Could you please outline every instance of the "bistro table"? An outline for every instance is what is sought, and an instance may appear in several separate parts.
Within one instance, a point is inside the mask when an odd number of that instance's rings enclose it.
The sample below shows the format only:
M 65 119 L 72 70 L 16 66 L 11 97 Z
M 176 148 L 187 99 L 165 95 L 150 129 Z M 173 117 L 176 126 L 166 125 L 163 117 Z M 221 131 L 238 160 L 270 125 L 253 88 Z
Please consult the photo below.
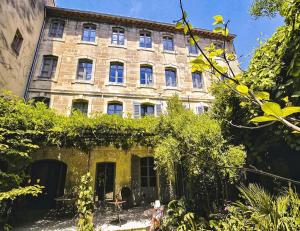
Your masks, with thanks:
M 65 205 L 69 205 L 76 201 L 76 198 L 69 198 L 63 197 L 59 197 L 54 199 L 56 201 L 56 205 L 58 204 Z
M 119 224 L 120 226 L 121 224 L 120 213 L 121 209 L 121 205 L 125 203 L 126 203 L 126 201 L 117 200 L 113 201 L 106 202 L 113 205 L 114 205 L 117 211 L 117 218 L 111 222 L 117 221 Z

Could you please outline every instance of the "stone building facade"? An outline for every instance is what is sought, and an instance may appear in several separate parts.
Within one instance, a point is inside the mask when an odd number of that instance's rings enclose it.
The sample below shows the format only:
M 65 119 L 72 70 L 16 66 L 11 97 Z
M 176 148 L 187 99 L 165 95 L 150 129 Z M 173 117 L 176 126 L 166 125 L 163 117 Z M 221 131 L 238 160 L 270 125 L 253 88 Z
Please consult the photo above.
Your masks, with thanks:
M 198 55 L 197 48 L 188 45 L 187 38 L 182 31 L 176 30 L 174 24 L 169 24 L 131 18 L 75 10 L 47 7 L 45 24 L 33 67 L 33 71 L 29 79 L 30 84 L 27 94 L 28 98 L 47 103 L 49 107 L 64 115 L 70 115 L 73 109 L 78 109 L 90 116 L 94 113 L 118 114 L 124 117 L 138 118 L 147 114 L 158 115 L 165 110 L 167 99 L 176 93 L 186 106 L 199 114 L 207 108 L 214 98 L 207 92 L 211 82 L 209 73 L 192 73 L 189 62 Z M 158 199 L 167 200 L 168 196 L 165 178 L 155 172 L 152 150 L 140 147 L 125 151 L 110 147 L 98 147 L 90 153 L 90 162 L 87 156 L 74 149 L 65 149 L 45 148 L 40 150 L 34 155 L 33 178 L 40 179 L 48 191 L 47 196 L 54 198 L 62 195 L 66 190 L 70 192 L 82 174 L 87 170 L 91 172 L 94 182 L 95 200 L 112 199 L 127 188 L 131 191 L 133 203 L 137 204 L 143 201 Z M 194 29 L 194 33 L 200 35 L 200 46 L 207 46 L 214 43 L 218 46 L 222 41 L 220 36 L 209 31 L 200 29 Z M 227 49 L 234 52 L 233 42 L 234 36 L 230 35 L 226 41 Z M 238 70 L 238 63 L 234 63 L 233 68 Z M 217 59 L 222 62 L 221 58 Z
M 41 30 L 44 20 L 44 9 L 45 5 L 53 6 L 55 5 L 54 0 L 1 0 L 0 5 L 0 90 L 8 90 L 13 92 L 13 94 L 23 97 L 27 83 L 28 77 Z
M 48 101 L 50 107 L 63 114 L 69 115 L 74 107 L 79 107 L 90 115 L 95 112 L 106 113 L 120 113 L 124 116 L 140 117 L 144 112 L 157 115 L 166 108 L 166 100 L 176 93 L 183 101 L 186 106 L 197 112 L 208 106 L 213 99 L 208 90 L 210 83 L 209 73 L 192 73 L 189 63 L 198 53 L 189 51 L 187 39 L 182 32 L 175 30 L 174 25 L 122 17 L 54 8 L 48 8 L 45 28 L 41 44 L 38 53 L 34 73 L 31 77 L 29 92 L 29 98 L 39 98 Z M 194 31 L 201 36 L 201 46 L 207 46 L 213 42 L 217 44 L 221 43 L 219 35 L 200 29 Z M 50 34 L 53 23 L 62 27 L 61 34 L 54 36 Z M 234 51 L 232 41 L 235 36 L 231 36 L 227 44 L 228 49 Z M 48 72 L 42 69 L 50 68 L 48 75 L 43 76 L 42 72 Z M 83 37 L 84 30 L 87 37 Z M 82 67 L 87 64 L 87 68 Z

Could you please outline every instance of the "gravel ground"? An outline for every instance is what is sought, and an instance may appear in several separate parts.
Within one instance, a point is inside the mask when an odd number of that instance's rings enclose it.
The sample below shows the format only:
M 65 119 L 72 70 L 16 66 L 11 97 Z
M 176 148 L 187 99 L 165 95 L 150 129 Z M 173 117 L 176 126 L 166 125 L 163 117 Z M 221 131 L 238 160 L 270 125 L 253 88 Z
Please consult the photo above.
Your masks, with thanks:
M 96 211 L 94 215 L 94 223 L 97 229 L 101 228 L 101 231 L 131 230 L 143 230 L 150 225 L 150 219 L 144 215 L 144 211 L 149 208 L 143 207 L 136 207 L 131 209 L 121 211 L 120 214 L 121 223 L 117 222 L 118 213 L 110 209 L 105 211 Z M 17 227 L 13 228 L 13 230 L 20 231 L 75 231 L 76 229 L 75 225 L 76 221 L 76 218 L 62 219 L 53 218 L 46 216 L 39 220 Z

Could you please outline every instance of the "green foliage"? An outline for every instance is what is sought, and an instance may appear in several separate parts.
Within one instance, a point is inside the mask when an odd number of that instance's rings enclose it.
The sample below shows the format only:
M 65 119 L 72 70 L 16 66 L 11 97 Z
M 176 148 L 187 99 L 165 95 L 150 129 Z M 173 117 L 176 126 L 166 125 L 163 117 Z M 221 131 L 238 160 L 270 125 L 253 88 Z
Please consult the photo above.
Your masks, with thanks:
M 199 115 L 194 114 L 192 111 L 185 109 L 179 101 L 178 97 L 173 97 L 168 103 L 168 108 L 167 113 L 161 116 L 159 124 L 157 128 L 158 141 L 154 149 L 154 154 L 156 161 L 156 167 L 161 171 L 165 172 L 169 180 L 169 184 L 174 185 L 178 172 L 178 167 L 183 168 L 184 176 L 184 186 L 187 194 L 184 196 L 193 198 L 203 190 L 211 190 L 211 195 L 211 199 L 223 200 L 217 197 L 218 190 L 222 191 L 224 182 L 232 183 L 239 179 L 240 172 L 238 169 L 244 165 L 246 155 L 242 146 L 234 146 L 228 145 L 226 140 L 222 137 L 220 124 L 206 113 Z M 208 199 L 205 209 L 212 210 L 212 202 L 210 202 L 207 194 L 199 197 Z
M 256 123 L 271 122 L 279 119 L 274 117 L 274 115 L 279 115 L 288 120 L 293 116 L 293 124 L 298 125 L 300 98 L 298 95 L 300 83 L 299 61 L 300 43 L 300 13 L 299 15 L 300 4 L 299 0 L 287 1 L 281 5 L 281 13 L 285 18 L 285 25 L 278 28 L 271 38 L 255 50 L 254 56 L 250 63 L 248 70 L 237 79 L 250 90 L 253 92 L 257 99 L 262 101 L 262 107 L 257 106 L 249 99 L 249 94 L 237 94 L 226 86 L 234 86 L 231 80 L 227 80 L 214 84 L 211 90 L 216 99 L 212 110 L 215 117 L 223 121 L 222 126 L 224 134 L 230 136 L 244 144 L 251 155 L 256 155 L 260 159 L 259 155 L 270 151 L 266 150 L 273 147 L 275 143 L 283 143 L 281 147 L 287 144 L 292 148 L 296 150 L 300 150 L 300 141 L 296 134 L 292 134 L 286 127 L 276 124 L 268 128 L 261 129 L 259 132 L 243 130 L 243 134 L 228 125 L 228 121 L 232 121 L 232 123 L 238 125 L 253 126 L 249 121 Z M 269 113 L 267 105 L 274 105 L 270 108 L 276 107 L 276 113 Z
M 37 196 L 41 193 L 42 193 L 42 189 L 45 187 L 39 185 L 35 185 L 33 186 L 29 186 L 17 188 L 11 190 L 7 192 L 0 192 L 0 202 L 7 199 L 12 200 L 16 199 L 17 197 L 22 196 L 28 195 Z
M 262 16 L 275 17 L 275 15 L 279 12 L 281 7 L 285 0 L 254 0 L 250 9 L 250 14 L 253 16 L 258 17 Z
M 95 229 L 93 223 L 93 211 L 94 207 L 93 196 L 93 191 L 91 183 L 92 182 L 92 178 L 90 173 L 89 172 L 81 177 L 81 181 L 79 187 L 77 204 L 78 214 L 77 229 L 80 231 L 94 231 Z
M 9 94 L 0 95 L 0 161 L 1 165 L 0 174 L 0 192 L 4 192 L 9 191 L 15 188 L 17 191 L 13 190 L 11 195 L 18 191 L 18 195 L 23 191 L 19 189 L 26 177 L 25 170 L 30 162 L 29 154 L 36 150 L 38 148 L 38 144 L 43 143 L 42 137 L 43 131 L 51 127 L 52 123 L 50 119 L 54 114 L 54 113 L 48 110 L 43 104 L 37 104 L 36 108 L 28 105 L 23 101 Z M 30 186 L 27 190 L 23 190 L 26 195 L 30 190 Z
M 187 211 L 185 201 L 182 199 L 178 200 L 174 200 L 168 203 L 167 215 L 163 217 L 162 227 L 162 230 L 166 230 L 166 231 L 170 230 L 185 231 L 199 231 L 203 230 L 204 224 L 204 220 L 199 218 L 193 213 Z
M 239 189 L 243 202 L 236 202 L 228 207 L 228 214 L 223 219 L 216 221 L 211 221 L 211 227 L 217 230 L 231 231 L 250 230 L 268 230 L 279 231 L 300 230 L 300 199 L 298 194 L 290 188 L 287 190 L 283 190 L 279 196 L 272 196 L 259 186 L 254 184 L 250 184 L 249 187 L 242 186 Z
M 174 173 L 174 164 L 184 163 L 188 168 L 188 174 L 192 176 L 195 175 L 199 175 L 202 169 L 212 168 L 212 171 L 219 167 L 232 166 L 242 166 L 244 162 L 245 154 L 242 147 L 234 147 L 226 145 L 226 141 L 221 134 L 221 128 L 218 122 L 210 118 L 206 113 L 199 115 L 194 114 L 192 111 L 184 109 L 176 96 L 168 102 L 168 113 L 162 116 L 157 131 L 158 136 L 160 136 L 159 141 L 155 148 L 155 157 L 157 160 L 157 167 L 167 170 L 169 174 Z M 232 180 L 237 179 L 237 171 L 233 168 L 229 168 L 223 171 L 224 175 L 228 174 L 232 176 Z M 230 157 L 236 155 L 234 160 L 231 158 L 227 158 L 227 154 L 230 153 Z

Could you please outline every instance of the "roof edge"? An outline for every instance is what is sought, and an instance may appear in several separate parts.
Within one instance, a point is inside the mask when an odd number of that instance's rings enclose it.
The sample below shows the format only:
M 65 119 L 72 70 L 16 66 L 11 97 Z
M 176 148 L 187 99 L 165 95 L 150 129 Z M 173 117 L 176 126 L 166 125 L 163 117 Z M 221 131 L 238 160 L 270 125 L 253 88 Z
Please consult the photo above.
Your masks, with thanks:
M 175 28 L 175 24 L 155 21 L 144 19 L 130 17 L 126 16 L 107 14 L 108 13 L 103 13 L 88 11 L 73 9 L 56 7 L 50 6 L 46 6 L 46 9 L 50 16 L 70 17 L 73 18 L 84 18 L 96 21 L 100 20 L 104 22 L 118 23 L 123 24 L 148 27 L 151 28 L 172 31 L 180 31 Z M 217 39 L 224 39 L 223 35 L 215 33 L 209 30 L 200 28 L 193 28 L 193 32 L 200 35 Z M 231 41 L 236 38 L 236 34 L 228 34 L 227 40 Z

